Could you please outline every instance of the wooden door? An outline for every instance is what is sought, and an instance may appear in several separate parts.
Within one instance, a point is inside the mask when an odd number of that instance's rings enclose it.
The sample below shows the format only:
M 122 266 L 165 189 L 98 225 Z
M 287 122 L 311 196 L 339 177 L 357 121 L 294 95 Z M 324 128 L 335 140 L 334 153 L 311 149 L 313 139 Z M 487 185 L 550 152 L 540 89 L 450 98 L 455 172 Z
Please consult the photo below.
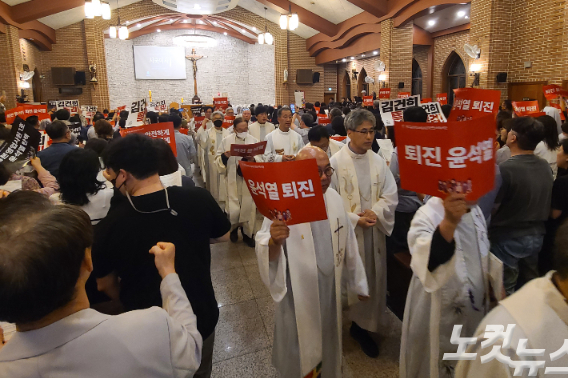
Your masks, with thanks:
M 546 100 L 544 96 L 543 87 L 545 85 L 547 85 L 548 81 L 540 81 L 538 82 L 529 82 L 509 83 L 508 88 L 508 95 L 510 100 L 515 101 L 525 101 L 530 99 L 534 99 L 538 100 L 541 109 L 546 106 Z
M 330 101 L 335 101 L 335 93 L 330 93 L 326 92 L 324 95 L 324 102 L 327 104 L 329 104 Z

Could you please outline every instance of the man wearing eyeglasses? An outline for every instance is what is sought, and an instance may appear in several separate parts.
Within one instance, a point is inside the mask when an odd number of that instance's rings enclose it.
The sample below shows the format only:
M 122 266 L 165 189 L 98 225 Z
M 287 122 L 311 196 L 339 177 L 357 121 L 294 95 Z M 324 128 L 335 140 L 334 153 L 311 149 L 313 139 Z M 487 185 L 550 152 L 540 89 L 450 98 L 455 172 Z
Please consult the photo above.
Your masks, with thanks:
M 359 255 L 353 226 L 341 203 L 341 198 L 337 192 L 329 187 L 334 170 L 331 166 L 327 154 L 318 147 L 308 146 L 299 151 L 295 160 L 315 159 L 318 167 L 328 218 L 322 221 L 287 226 L 284 221 L 265 219 L 262 228 L 256 235 L 256 251 L 262 280 L 269 289 L 276 306 L 273 357 L 273 363 L 282 378 L 303 377 L 315 370 L 325 377 L 340 378 L 342 374 L 341 301 L 341 276 L 345 262 L 347 275 L 346 279 L 350 300 L 368 300 L 368 286 L 362 261 Z
M 360 252 L 368 279 L 371 300 L 357 303 L 349 308 L 349 317 L 353 321 L 350 333 L 360 344 L 364 353 L 373 358 L 377 357 L 379 353 L 377 345 L 368 332 L 376 333 L 386 322 L 386 236 L 392 234 L 395 212 L 398 202 L 397 188 L 395 180 L 384 159 L 371 150 L 375 136 L 376 118 L 370 111 L 361 109 L 350 112 L 344 121 L 350 141 L 347 147 L 342 149 L 331 158 L 331 165 L 335 170 L 332 180 L 332 188 L 336 189 L 342 197 L 344 206 L 354 227 Z

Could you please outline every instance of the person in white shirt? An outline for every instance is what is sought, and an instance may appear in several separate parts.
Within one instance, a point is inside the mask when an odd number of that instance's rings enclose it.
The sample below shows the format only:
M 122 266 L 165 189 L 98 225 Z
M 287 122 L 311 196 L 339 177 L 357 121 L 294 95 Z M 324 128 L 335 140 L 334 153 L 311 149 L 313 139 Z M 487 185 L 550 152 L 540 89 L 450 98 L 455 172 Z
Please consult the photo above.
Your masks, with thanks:
M 193 377 L 201 361 L 202 337 L 197 329 L 197 320 L 175 270 L 175 246 L 169 243 L 158 243 L 148 252 L 154 255 L 155 264 L 162 279 L 160 287 L 164 309 L 155 307 L 114 316 L 106 315 L 89 308 L 85 285 L 93 269 L 91 250 L 93 235 L 90 219 L 86 213 L 75 206 L 55 205 L 38 193 L 23 190 L 0 200 L 0 219 L 9 223 L 12 227 L 3 227 L 0 233 L 0 281 L 2 289 L 0 293 L 0 319 L 16 324 L 16 332 L 0 350 L 0 369 L 2 377 L 39 377 L 64 375 L 84 378 L 107 377 Z
M 63 203 L 78 206 L 89 215 L 93 225 L 95 225 L 107 215 L 114 192 L 111 185 L 107 186 L 104 181 L 99 181 L 98 177 L 100 170 L 100 161 L 95 152 L 91 150 L 78 148 L 66 154 L 63 159 L 60 166 L 58 182 L 60 187 L 60 193 L 53 194 L 50 198 L 57 203 Z
M 266 136 L 267 145 L 265 150 L 264 159 L 265 162 L 284 162 L 294 160 L 296 154 L 304 147 L 304 143 L 300 134 L 290 129 L 292 120 L 292 113 L 290 108 L 284 107 L 279 109 L 277 114 L 279 125 L 279 127 L 271 133 Z

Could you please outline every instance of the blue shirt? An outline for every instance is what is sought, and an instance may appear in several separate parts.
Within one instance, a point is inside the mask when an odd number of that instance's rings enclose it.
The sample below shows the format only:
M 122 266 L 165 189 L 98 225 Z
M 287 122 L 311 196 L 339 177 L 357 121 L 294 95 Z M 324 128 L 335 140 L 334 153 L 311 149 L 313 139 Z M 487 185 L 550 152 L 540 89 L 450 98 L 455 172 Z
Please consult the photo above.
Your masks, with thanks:
M 65 143 L 53 143 L 52 145 L 44 150 L 41 151 L 36 155 L 40 158 L 42 166 L 51 173 L 54 177 L 58 178 L 59 167 L 64 156 L 69 152 L 78 147 Z

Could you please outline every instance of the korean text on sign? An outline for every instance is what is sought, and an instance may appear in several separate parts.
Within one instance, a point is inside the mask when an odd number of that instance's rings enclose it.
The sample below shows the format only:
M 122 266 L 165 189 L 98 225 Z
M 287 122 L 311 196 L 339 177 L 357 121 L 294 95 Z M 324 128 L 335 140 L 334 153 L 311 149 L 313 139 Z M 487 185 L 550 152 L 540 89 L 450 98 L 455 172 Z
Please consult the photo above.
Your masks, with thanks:
M 401 188 L 408 190 L 443 197 L 452 192 L 467 194 L 469 200 L 475 200 L 489 191 L 493 188 L 495 171 L 494 158 L 494 140 L 495 136 L 493 114 L 468 121 L 464 124 L 457 121 L 449 121 L 445 123 L 396 123 L 395 128 L 399 158 Z
M 253 163 L 241 161 L 240 166 L 248 188 L 255 203 L 261 214 L 270 219 L 284 220 L 288 225 L 317 221 L 327 219 L 327 215 L 317 165 L 314 159 L 279 163 Z

